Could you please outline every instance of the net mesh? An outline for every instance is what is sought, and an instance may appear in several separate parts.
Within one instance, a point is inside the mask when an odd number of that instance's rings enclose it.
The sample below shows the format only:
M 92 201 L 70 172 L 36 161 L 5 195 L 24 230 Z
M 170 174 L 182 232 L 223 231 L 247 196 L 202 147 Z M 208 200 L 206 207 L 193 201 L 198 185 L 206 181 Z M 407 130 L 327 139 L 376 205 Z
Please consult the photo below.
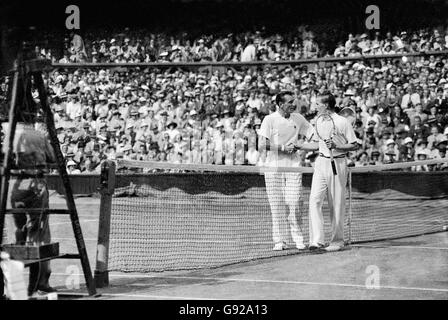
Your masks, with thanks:
M 258 259 L 298 253 L 291 232 L 290 220 L 298 221 L 305 242 L 308 243 L 308 202 L 312 177 L 311 168 L 288 169 L 268 173 L 278 178 L 274 194 L 268 199 L 266 187 L 265 173 L 254 167 L 217 168 L 213 166 L 188 166 L 178 167 L 155 163 L 147 164 L 134 162 L 126 167 L 139 166 L 140 169 L 133 168 L 134 173 L 117 173 L 111 215 L 109 258 L 109 271 L 142 272 L 209 268 Z M 448 171 L 422 172 L 412 172 L 409 164 L 373 168 L 352 168 L 347 191 L 347 212 L 345 216 L 345 240 L 353 243 L 403 237 L 443 231 L 448 224 Z M 274 202 L 281 213 L 278 219 L 279 233 L 284 237 L 291 250 L 273 251 L 273 216 L 271 207 Z M 330 238 L 330 222 L 328 205 L 325 200 L 323 207 L 325 221 L 326 241 Z M 297 193 L 297 186 L 287 182 L 288 178 L 300 176 L 300 198 Z M 135 171 L 153 171 L 149 173 L 135 173 Z M 292 199 L 288 193 L 298 195 Z

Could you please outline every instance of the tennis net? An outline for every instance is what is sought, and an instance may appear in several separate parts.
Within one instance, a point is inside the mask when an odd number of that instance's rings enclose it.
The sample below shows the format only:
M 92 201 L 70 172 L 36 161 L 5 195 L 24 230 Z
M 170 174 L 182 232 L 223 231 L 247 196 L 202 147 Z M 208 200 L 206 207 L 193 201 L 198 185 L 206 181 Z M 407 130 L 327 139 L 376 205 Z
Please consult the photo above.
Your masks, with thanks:
M 108 271 L 141 272 L 210 268 L 258 259 L 299 253 L 296 249 L 273 251 L 273 223 L 271 211 L 272 202 L 276 202 L 285 211 L 297 205 L 294 218 L 301 223 L 305 243 L 308 243 L 308 206 L 313 168 L 266 168 L 242 166 L 183 165 L 153 162 L 119 161 L 116 175 L 110 213 L 109 248 L 107 267 Z M 448 225 L 448 171 L 415 172 L 416 164 L 427 165 L 431 168 L 442 168 L 447 162 L 432 161 L 349 168 L 345 221 L 345 241 L 352 243 L 398 238 L 445 231 Z M 294 243 L 289 230 L 289 224 L 286 217 L 279 222 L 280 231 L 288 236 L 288 245 L 293 249 Z M 330 224 L 328 204 L 325 200 L 323 207 L 325 220 L 326 240 L 329 240 Z M 283 190 L 286 194 L 275 192 L 268 197 L 267 183 L 270 189 Z M 283 184 L 285 180 L 272 180 L 272 177 L 285 177 L 288 182 Z M 265 177 L 271 177 L 269 184 Z

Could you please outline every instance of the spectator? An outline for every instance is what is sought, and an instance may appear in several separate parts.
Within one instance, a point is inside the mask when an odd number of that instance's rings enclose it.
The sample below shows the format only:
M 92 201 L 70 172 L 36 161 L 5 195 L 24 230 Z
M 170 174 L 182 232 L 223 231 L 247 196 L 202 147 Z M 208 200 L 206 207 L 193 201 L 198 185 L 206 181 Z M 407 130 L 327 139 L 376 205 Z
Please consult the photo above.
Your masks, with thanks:
M 388 139 L 383 147 L 382 158 L 382 162 L 386 164 L 398 162 L 400 157 L 400 154 L 397 147 L 395 142 L 393 139 Z
M 65 154 L 76 162 L 79 170 L 83 172 L 106 157 L 138 159 L 148 158 L 185 162 L 193 161 L 186 150 L 199 153 L 202 163 L 221 164 L 226 161 L 226 147 L 234 145 L 233 160 L 227 155 L 227 163 L 257 163 L 250 136 L 250 132 L 255 133 L 262 118 L 276 109 L 271 100 L 279 91 L 291 89 L 296 93 L 297 111 L 301 112 L 311 121 L 315 115 L 315 96 L 326 87 L 336 94 L 340 108 L 353 108 L 355 112 L 354 122 L 358 138 L 362 140 L 363 149 L 350 160 L 366 162 L 362 151 L 367 152 L 369 164 L 378 162 L 372 155 L 381 150 L 381 161 L 384 155 L 383 144 L 392 138 L 399 149 L 399 157 L 394 156 L 394 161 L 409 159 L 402 149 L 408 136 L 413 142 L 426 137 L 433 157 L 437 156 L 435 149 L 440 152 L 437 142 L 448 124 L 446 101 L 448 94 L 446 61 L 443 56 L 432 55 L 428 57 L 382 59 L 359 61 L 348 60 L 341 63 L 324 63 L 312 69 L 303 65 L 284 68 L 278 65 L 253 67 L 249 70 L 226 69 L 203 72 L 194 68 L 190 70 L 124 69 L 85 70 L 59 69 L 45 76 L 50 91 L 51 107 L 55 113 L 58 136 Z M 127 35 L 123 37 L 106 38 L 94 45 L 101 62 L 111 58 L 122 61 L 139 60 L 139 52 L 151 49 L 158 61 L 161 52 L 168 51 L 167 63 L 174 56 L 181 61 L 211 61 L 206 56 L 223 57 L 225 50 L 239 52 L 236 61 L 241 57 L 243 38 L 233 36 L 220 38 L 201 36 L 202 42 L 192 38 L 190 43 L 179 41 L 174 37 L 166 43 L 151 36 L 148 41 Z M 304 43 L 312 46 L 322 35 L 303 29 L 299 36 L 289 38 L 281 35 L 271 37 L 265 33 L 247 34 L 253 40 L 257 60 L 259 48 L 278 55 L 276 59 L 290 59 L 294 50 L 300 50 L 300 57 L 313 51 L 304 49 Z M 372 52 L 375 45 L 384 50 L 386 41 L 378 34 L 373 38 L 355 35 L 350 36 L 350 50 Z M 400 33 L 386 36 L 393 50 L 410 50 L 408 43 L 413 37 Z M 181 137 L 176 150 L 181 151 L 181 157 L 176 158 L 174 141 L 179 132 Z M 436 125 L 440 126 L 438 138 L 432 138 L 431 128 Z M 85 142 L 84 155 L 78 155 L 79 141 Z M 307 158 L 304 153 L 302 160 L 310 164 L 311 155 Z M 242 151 L 240 139 L 247 140 Z M 163 137 L 168 132 L 168 143 Z M 406 47 L 400 49 L 400 41 Z M 6 85 L 2 79 L 1 88 Z M 86 152 L 93 152 L 88 158 Z
M 243 51 L 241 55 L 241 62 L 248 62 L 255 61 L 256 57 L 256 50 L 253 39 L 249 38 L 247 42 L 247 44 Z
M 409 134 L 411 138 L 413 138 L 414 141 L 418 139 L 426 138 L 428 135 L 428 129 L 427 125 L 423 124 L 421 119 L 418 115 L 414 117 L 414 124 L 410 126 Z
M 406 137 L 400 147 L 400 151 L 401 161 L 414 161 L 415 157 L 414 141 L 410 137 Z

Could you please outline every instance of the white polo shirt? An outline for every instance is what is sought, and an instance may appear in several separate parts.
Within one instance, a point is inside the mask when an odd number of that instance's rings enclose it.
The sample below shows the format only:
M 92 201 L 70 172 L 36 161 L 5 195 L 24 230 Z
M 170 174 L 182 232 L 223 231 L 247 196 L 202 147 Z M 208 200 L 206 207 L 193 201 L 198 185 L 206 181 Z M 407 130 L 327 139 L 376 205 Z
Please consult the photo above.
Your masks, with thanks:
M 299 134 L 303 136 L 308 136 L 312 128 L 311 124 L 301 115 L 297 113 L 292 113 L 288 119 L 285 118 L 277 111 L 264 118 L 258 133 L 259 135 L 269 139 L 271 144 L 280 145 L 286 145 L 290 143 L 297 143 Z M 265 166 L 295 167 L 300 166 L 300 160 L 298 152 L 290 154 L 274 151 L 267 151 Z

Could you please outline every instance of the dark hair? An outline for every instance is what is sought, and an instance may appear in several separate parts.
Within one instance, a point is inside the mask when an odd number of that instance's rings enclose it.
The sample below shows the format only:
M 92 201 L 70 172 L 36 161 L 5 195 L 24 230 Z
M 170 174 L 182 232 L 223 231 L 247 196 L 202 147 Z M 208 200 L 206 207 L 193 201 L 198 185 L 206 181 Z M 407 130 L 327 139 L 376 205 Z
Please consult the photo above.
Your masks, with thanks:
M 321 95 L 322 99 L 322 103 L 326 104 L 329 110 L 330 110 L 334 111 L 336 107 L 336 101 L 334 95 L 329 91 L 324 91 Z
M 278 106 L 279 104 L 284 102 L 284 98 L 287 94 L 288 95 L 294 96 L 294 93 L 290 91 L 283 91 L 276 95 L 275 101 Z

